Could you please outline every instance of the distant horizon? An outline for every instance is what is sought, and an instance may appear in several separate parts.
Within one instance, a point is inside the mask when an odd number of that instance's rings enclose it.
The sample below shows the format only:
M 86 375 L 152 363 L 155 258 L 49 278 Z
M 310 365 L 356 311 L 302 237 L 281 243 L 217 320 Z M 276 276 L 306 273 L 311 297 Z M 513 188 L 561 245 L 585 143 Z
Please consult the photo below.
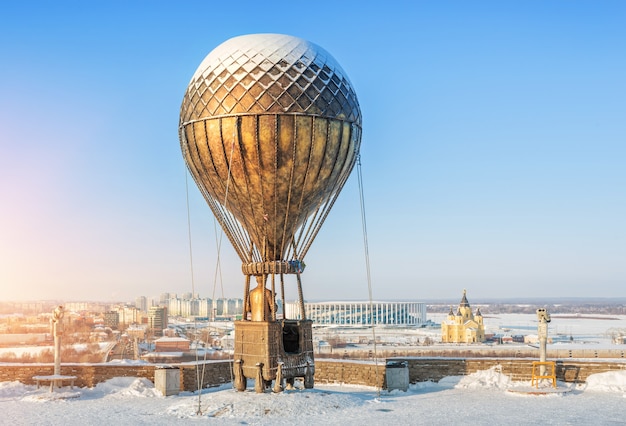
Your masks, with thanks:
M 595 296 L 585 297 L 567 297 L 563 298 L 557 297 L 515 297 L 473 298 L 468 294 L 469 305 L 476 304 L 538 304 L 565 305 L 582 303 L 597 304 L 626 304 L 626 297 L 599 297 Z M 35 299 L 9 300 L 1 301 L 0 305 L 4 303 L 10 304 L 15 303 L 85 303 L 108 304 L 134 304 L 135 300 L 113 300 L 79 299 L 73 300 L 58 298 L 60 299 Z M 429 304 L 444 304 L 453 303 L 457 304 L 460 300 L 461 296 L 457 297 L 441 298 L 380 298 L 372 299 L 372 302 L 417 302 Z M 369 299 L 358 298 L 348 299 L 326 298 L 314 298 L 309 299 L 305 298 L 305 303 L 320 303 L 324 302 L 329 303 L 335 302 L 339 303 L 348 302 L 369 302 Z M 214 299 L 243 299 L 243 297 L 218 297 Z M 291 302 L 297 299 L 286 299 L 287 302 Z M 208 297 L 200 297 L 205 300 Z M 148 300 L 157 300 L 148 298 Z

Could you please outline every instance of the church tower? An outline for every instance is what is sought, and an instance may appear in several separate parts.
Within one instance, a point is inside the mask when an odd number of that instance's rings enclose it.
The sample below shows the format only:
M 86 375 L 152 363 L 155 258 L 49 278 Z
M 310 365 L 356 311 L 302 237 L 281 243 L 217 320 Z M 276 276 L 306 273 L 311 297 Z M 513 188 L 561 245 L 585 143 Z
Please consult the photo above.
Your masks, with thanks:
M 442 342 L 446 343 L 474 343 L 483 342 L 485 338 L 483 319 L 480 309 L 477 308 L 476 315 L 473 314 L 466 295 L 465 289 L 455 315 L 452 306 L 445 321 L 442 321 L 441 329 L 442 331 Z

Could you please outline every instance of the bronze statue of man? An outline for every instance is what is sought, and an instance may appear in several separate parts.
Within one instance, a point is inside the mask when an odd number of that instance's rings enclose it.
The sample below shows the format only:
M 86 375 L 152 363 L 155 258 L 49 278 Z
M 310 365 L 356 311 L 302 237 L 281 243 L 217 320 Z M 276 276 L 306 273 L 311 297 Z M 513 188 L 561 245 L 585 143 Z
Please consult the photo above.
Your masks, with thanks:
M 275 301 L 273 300 L 272 293 L 269 289 L 265 288 L 264 277 L 261 275 L 256 276 L 257 286 L 249 292 L 249 310 L 251 313 L 251 321 L 269 321 L 272 317 L 272 309 L 275 309 Z

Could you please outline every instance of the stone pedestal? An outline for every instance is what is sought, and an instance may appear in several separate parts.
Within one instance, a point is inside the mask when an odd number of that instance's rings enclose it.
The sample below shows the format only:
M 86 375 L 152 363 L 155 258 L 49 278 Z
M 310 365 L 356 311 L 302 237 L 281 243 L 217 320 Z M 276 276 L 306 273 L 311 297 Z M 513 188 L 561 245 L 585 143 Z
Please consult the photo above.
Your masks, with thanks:
M 304 379 L 305 388 L 314 388 L 314 357 L 312 339 L 312 321 L 283 320 L 281 321 L 235 321 L 234 369 L 235 383 L 235 389 L 242 391 L 246 389 L 246 379 L 254 379 L 258 382 L 260 378 L 264 383 L 257 383 L 255 387 L 260 392 L 279 376 L 279 380 L 285 379 L 288 384 L 293 384 L 294 379 L 300 377 Z M 274 389 L 279 389 L 283 383 L 279 383 Z M 279 368 L 283 370 L 278 374 Z
M 164 396 L 177 395 L 180 393 L 180 368 L 166 368 L 155 368 L 155 388 L 161 392 Z

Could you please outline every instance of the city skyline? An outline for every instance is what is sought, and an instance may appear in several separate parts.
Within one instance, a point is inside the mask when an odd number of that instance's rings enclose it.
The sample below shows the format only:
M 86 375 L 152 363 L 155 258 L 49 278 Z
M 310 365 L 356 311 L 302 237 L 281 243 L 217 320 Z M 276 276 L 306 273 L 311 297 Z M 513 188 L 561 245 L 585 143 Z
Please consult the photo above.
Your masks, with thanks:
M 178 142 L 178 113 L 187 84 L 203 58 L 222 42 L 237 35 L 267 32 L 295 35 L 324 47 L 342 65 L 356 90 L 363 116 L 362 166 L 373 298 L 389 300 L 455 299 L 465 287 L 473 299 L 541 297 L 626 297 L 626 167 L 626 105 L 626 57 L 626 5 L 620 1 L 540 2 L 388 2 L 381 4 L 317 1 L 315 10 L 295 14 L 293 3 L 278 1 L 272 7 L 243 0 L 235 13 L 229 5 L 190 1 L 181 6 L 170 2 L 85 4 L 33 2 L 2 5 L 0 16 L 0 235 L 0 281 L 4 300 L 134 300 L 136 296 L 191 292 L 228 298 L 242 297 L 244 285 L 240 262 L 186 171 Z M 304 298 L 308 300 L 367 300 L 368 295 L 358 183 L 355 169 L 305 260 Z M 296 300 L 295 285 L 288 281 L 286 300 Z M 218 241 L 221 237 L 220 270 L 216 270 Z

